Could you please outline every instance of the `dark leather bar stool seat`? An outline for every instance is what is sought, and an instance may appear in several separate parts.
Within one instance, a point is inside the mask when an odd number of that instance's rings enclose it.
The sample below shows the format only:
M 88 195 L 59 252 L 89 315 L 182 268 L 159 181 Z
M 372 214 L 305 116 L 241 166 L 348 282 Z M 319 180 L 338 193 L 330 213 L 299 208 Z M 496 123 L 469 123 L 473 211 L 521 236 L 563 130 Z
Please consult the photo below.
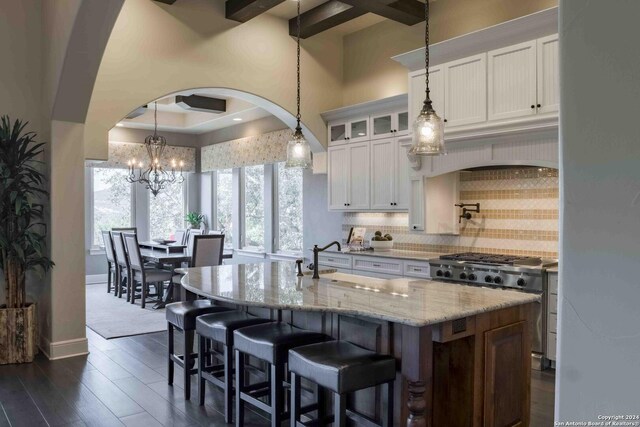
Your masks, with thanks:
M 173 303 L 166 305 L 166 316 L 168 331 L 168 384 L 173 385 L 174 369 L 174 362 L 183 368 L 184 374 L 184 396 L 186 400 L 190 400 L 191 382 L 191 375 L 196 374 L 198 370 L 193 367 L 197 354 L 192 353 L 194 336 L 196 323 L 196 318 L 201 315 L 206 314 L 226 311 L 230 311 L 230 308 L 215 306 L 208 300 L 196 300 L 192 301 L 185 301 Z M 183 332 L 183 355 L 179 355 L 175 354 L 174 345 L 174 330 L 176 329 Z
M 236 426 L 244 426 L 244 404 L 248 403 L 270 414 L 272 426 L 280 426 L 281 422 L 289 416 L 284 413 L 284 388 L 283 384 L 286 377 L 285 366 L 287 362 L 289 350 L 295 347 L 326 341 L 329 337 L 324 334 L 305 330 L 283 322 L 273 323 L 246 327 L 234 331 L 234 340 L 236 367 L 236 387 L 235 391 L 236 403 Z M 249 355 L 265 361 L 269 364 L 269 381 L 264 383 L 245 385 L 245 369 L 244 355 Z M 258 399 L 270 394 L 269 405 Z
M 291 374 L 291 408 L 292 426 L 301 426 L 300 417 L 303 413 L 300 405 L 301 395 L 300 378 L 305 378 L 334 393 L 334 413 L 333 420 L 334 426 L 346 426 L 346 419 L 350 418 L 356 421 L 387 427 L 393 426 L 393 385 L 396 374 L 396 361 L 392 356 L 384 355 L 362 348 L 345 341 L 332 341 L 304 346 L 295 348 L 289 351 L 289 370 Z M 350 393 L 379 385 L 383 385 L 381 401 L 382 407 L 380 424 L 346 408 L 346 395 Z M 321 426 L 326 420 L 318 420 Z
M 209 381 L 223 390 L 225 397 L 225 422 L 232 423 L 233 373 L 233 332 L 240 328 L 271 322 L 271 320 L 260 318 L 243 311 L 234 310 L 223 312 L 201 315 L 196 320 L 196 332 L 199 338 L 198 345 L 198 352 L 199 404 L 204 406 L 205 396 L 205 381 Z M 208 344 L 208 340 L 222 344 L 223 349 L 222 353 L 214 351 Z M 209 355 L 222 360 L 223 364 L 214 364 L 213 360 L 209 360 Z

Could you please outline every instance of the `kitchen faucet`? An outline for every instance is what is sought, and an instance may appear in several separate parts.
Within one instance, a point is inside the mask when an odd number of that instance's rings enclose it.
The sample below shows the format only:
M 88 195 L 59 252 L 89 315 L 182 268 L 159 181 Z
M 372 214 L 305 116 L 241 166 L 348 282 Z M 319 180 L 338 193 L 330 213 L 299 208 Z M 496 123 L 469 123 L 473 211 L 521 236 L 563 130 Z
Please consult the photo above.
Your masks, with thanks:
M 337 247 L 338 251 L 341 251 L 341 245 L 338 241 L 334 241 L 329 244 L 321 248 L 318 247 L 318 245 L 314 245 L 313 252 L 313 269 L 314 271 L 312 279 L 320 279 L 319 272 L 318 257 L 318 253 L 326 250 L 334 245 L 338 246 Z

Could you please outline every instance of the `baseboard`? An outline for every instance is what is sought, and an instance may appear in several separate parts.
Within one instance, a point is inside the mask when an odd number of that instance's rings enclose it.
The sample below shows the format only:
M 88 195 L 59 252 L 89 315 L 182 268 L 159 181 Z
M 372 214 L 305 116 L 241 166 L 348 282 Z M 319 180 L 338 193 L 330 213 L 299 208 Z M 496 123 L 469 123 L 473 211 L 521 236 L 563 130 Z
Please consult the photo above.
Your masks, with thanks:
M 81 338 L 65 341 L 51 342 L 45 337 L 41 335 L 39 347 L 45 356 L 50 360 L 55 360 L 88 354 L 88 342 L 87 338 Z
M 92 284 L 107 283 L 108 278 L 108 274 L 98 274 L 96 275 L 86 275 L 86 284 Z

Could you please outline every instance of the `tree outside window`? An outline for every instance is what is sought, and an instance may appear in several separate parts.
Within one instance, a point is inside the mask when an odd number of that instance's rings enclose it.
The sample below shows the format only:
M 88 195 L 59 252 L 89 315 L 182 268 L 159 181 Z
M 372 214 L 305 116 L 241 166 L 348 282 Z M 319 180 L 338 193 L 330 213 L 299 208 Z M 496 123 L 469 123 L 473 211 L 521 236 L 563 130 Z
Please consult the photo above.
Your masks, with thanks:
M 278 201 L 278 249 L 281 251 L 298 253 L 303 251 L 303 173 L 301 169 L 297 168 L 286 169 L 283 163 L 277 163 Z
M 225 235 L 225 247 L 229 248 L 233 248 L 233 231 L 232 222 L 233 209 L 232 204 L 233 190 L 232 169 L 217 170 L 216 189 L 216 209 L 217 225 L 213 228 L 224 233 Z
M 185 224 L 184 219 L 186 214 L 184 196 L 184 189 L 185 183 L 174 183 L 168 185 L 155 197 L 149 192 L 149 229 L 151 239 L 167 239 L 173 236 L 176 229 L 185 229 Z
M 108 231 L 113 228 L 128 227 L 132 226 L 132 185 L 126 181 L 127 171 L 123 169 L 103 168 L 92 168 L 93 198 L 93 228 L 92 245 L 96 247 L 105 245 L 101 233 L 103 231 Z
M 250 248 L 263 249 L 265 232 L 264 225 L 264 165 L 244 167 L 244 179 L 245 183 L 244 188 L 245 215 L 244 222 L 245 237 L 244 246 Z

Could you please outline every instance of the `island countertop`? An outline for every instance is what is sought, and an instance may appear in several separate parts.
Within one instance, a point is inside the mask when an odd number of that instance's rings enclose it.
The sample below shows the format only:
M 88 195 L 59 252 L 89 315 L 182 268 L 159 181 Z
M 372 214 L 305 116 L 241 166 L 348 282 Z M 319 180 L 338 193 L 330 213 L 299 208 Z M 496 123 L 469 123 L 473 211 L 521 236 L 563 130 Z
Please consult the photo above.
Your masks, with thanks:
M 379 319 L 412 326 L 425 326 L 510 307 L 536 302 L 540 300 L 538 295 L 520 292 L 408 278 L 383 279 L 333 272 L 321 273 L 321 278 L 313 280 L 309 274 L 296 278 L 296 267 L 294 262 L 273 262 L 183 269 L 182 286 L 188 291 L 211 299 L 243 305 L 285 310 L 319 311 L 341 313 Z

